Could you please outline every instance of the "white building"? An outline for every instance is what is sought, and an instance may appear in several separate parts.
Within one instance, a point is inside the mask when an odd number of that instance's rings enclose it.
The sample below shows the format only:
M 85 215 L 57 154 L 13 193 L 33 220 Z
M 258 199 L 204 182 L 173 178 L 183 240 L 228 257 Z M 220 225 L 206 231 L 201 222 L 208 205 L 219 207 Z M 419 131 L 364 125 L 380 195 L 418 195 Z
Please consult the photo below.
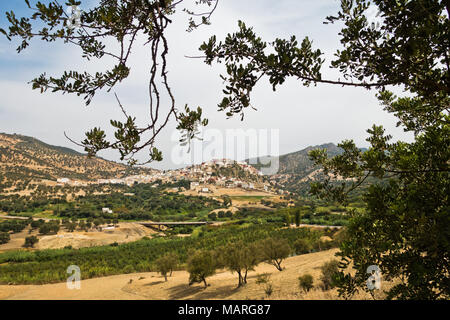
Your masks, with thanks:
M 199 186 L 199 182 L 191 182 L 190 185 L 190 189 L 195 189 L 195 187 Z

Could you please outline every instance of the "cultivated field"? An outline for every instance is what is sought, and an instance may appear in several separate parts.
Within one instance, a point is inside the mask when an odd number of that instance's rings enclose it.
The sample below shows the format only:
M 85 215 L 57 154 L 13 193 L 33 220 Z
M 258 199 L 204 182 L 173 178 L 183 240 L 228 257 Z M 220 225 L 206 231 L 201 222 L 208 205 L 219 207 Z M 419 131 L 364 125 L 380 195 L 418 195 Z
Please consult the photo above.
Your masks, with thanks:
M 207 279 L 210 286 L 205 289 L 202 284 L 188 285 L 189 274 L 185 271 L 175 271 L 166 283 L 163 277 L 154 272 L 129 274 L 82 280 L 80 290 L 69 290 L 65 283 L 41 285 L 34 285 L 0 286 L 0 299 L 10 299 L 14 300 L 29 299 L 35 300 L 44 299 L 61 299 L 65 300 L 76 299 L 141 299 L 162 300 L 173 299 L 177 300 L 190 299 L 315 299 L 340 299 L 336 290 L 323 291 L 319 288 L 320 266 L 324 263 L 334 258 L 337 249 L 302 255 L 288 258 L 283 264 L 286 269 L 281 272 L 276 270 L 273 266 L 263 263 L 259 265 L 249 273 L 248 285 L 237 289 L 237 275 L 224 270 Z M 298 277 L 305 273 L 310 273 L 314 278 L 314 288 L 308 293 L 301 292 L 298 286 Z M 273 289 L 273 294 L 269 297 L 265 293 L 264 285 L 256 284 L 257 274 L 269 273 Z M 369 294 L 358 294 L 355 299 L 371 299 Z

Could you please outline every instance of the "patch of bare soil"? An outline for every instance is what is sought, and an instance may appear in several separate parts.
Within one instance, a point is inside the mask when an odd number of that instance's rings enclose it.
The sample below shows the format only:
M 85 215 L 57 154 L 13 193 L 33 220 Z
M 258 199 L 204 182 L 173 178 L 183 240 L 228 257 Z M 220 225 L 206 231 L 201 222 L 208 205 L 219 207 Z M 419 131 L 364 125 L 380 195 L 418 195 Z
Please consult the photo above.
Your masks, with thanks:
M 71 246 L 76 249 L 84 247 L 101 246 L 111 244 L 115 242 L 119 243 L 124 243 L 138 240 L 146 236 L 149 237 L 157 233 L 155 230 L 148 228 L 136 223 L 120 223 L 118 226 L 110 229 L 104 229 L 101 231 L 90 231 L 86 232 L 80 231 L 69 232 L 65 231 L 61 231 L 54 235 L 39 235 L 37 231 L 33 231 L 30 235 L 28 227 L 21 232 L 16 234 L 11 234 L 11 239 L 8 243 L 0 245 L 0 253 L 5 251 L 21 249 L 25 242 L 25 238 L 29 236 L 34 235 L 38 237 L 39 241 L 35 246 L 35 249 L 52 249 L 63 248 L 67 246 Z
M 124 243 L 138 240 L 146 236 L 150 236 L 156 233 L 155 231 L 136 223 L 122 223 L 117 226 L 109 229 L 103 229 L 102 231 L 76 232 L 71 233 L 67 232 L 61 232 L 56 235 L 43 236 L 35 247 L 38 249 L 50 249 L 63 248 L 67 246 L 71 246 L 76 249 L 83 247 L 87 247 L 107 245 L 115 242 L 119 243 Z
M 8 243 L 0 245 L 0 253 L 11 250 L 21 249 L 25 242 L 25 238 L 33 235 L 37 236 L 38 231 L 34 231 L 31 233 L 29 233 L 29 227 L 20 232 L 14 234 L 10 234 L 10 240 Z

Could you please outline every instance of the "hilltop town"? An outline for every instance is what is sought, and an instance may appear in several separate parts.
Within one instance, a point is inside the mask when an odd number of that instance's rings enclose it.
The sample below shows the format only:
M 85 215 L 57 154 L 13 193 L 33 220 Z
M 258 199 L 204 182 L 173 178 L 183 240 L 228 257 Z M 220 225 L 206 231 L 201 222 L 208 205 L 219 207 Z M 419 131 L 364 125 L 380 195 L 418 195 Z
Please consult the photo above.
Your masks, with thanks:
M 57 179 L 58 185 L 83 186 L 109 184 L 121 184 L 131 186 L 135 184 L 160 182 L 161 183 L 170 183 L 182 180 L 186 180 L 190 181 L 190 189 L 202 193 L 206 193 L 210 192 L 210 186 L 226 188 L 240 188 L 245 190 L 264 191 L 266 192 L 271 191 L 282 193 L 285 191 L 276 188 L 276 183 L 274 179 L 270 180 L 266 177 L 264 177 L 261 171 L 245 162 L 226 159 L 213 159 L 213 160 L 179 169 L 159 171 L 155 171 L 150 174 L 142 174 L 132 175 L 121 178 L 100 179 L 89 181 L 74 179 L 63 177 Z M 154 188 L 158 185 L 154 183 Z M 180 189 L 179 191 L 185 191 Z

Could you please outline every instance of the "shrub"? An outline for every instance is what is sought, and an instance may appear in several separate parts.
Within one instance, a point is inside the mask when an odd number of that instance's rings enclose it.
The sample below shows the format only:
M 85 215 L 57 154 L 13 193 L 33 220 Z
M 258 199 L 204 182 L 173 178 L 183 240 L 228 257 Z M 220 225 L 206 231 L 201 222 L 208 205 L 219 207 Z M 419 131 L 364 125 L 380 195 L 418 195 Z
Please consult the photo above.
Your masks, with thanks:
M 39 233 L 44 235 L 52 233 L 56 233 L 58 232 L 60 228 L 59 224 L 58 224 L 50 222 L 46 223 L 43 223 L 39 228 Z
M 213 221 L 217 220 L 217 214 L 213 212 L 209 214 L 208 215 L 208 219 L 212 220 Z
M 257 278 L 256 283 L 260 285 L 260 284 L 264 284 L 269 282 L 270 278 L 270 274 L 268 273 L 264 273 L 262 274 L 257 274 Z
M 329 260 L 331 261 L 327 262 L 321 266 L 322 275 L 320 279 L 322 281 L 323 285 L 323 290 L 327 290 L 331 289 L 335 287 L 337 283 L 337 277 L 339 273 L 339 262 L 336 260 Z
M 309 253 L 312 251 L 313 247 L 311 243 L 308 239 L 301 238 L 297 240 L 296 240 L 294 244 L 294 249 L 296 254 L 304 254 Z
M 298 278 L 299 282 L 299 287 L 305 292 L 309 292 L 313 287 L 313 279 L 312 275 L 308 274 L 304 274 Z
M 39 240 L 36 236 L 29 236 L 31 237 L 26 237 L 25 240 L 24 247 L 29 248 L 33 248 L 34 246 Z
M 270 280 L 270 274 L 268 273 L 264 273 L 262 274 L 258 274 L 257 277 L 256 283 L 259 285 L 264 285 L 264 290 L 267 297 L 270 297 L 272 295 L 273 291 L 273 285 L 271 281 Z
M 270 297 L 272 295 L 273 291 L 273 287 L 272 283 L 267 283 L 267 285 L 265 287 L 265 292 L 268 297 Z
M 126 265 L 123 269 L 123 273 L 127 274 L 132 273 L 135 271 L 133 266 L 131 265 Z
M 4 244 L 9 242 L 10 241 L 10 237 L 9 233 L 5 232 L 0 232 L 0 244 Z
M 155 262 L 157 271 L 165 278 L 165 281 L 167 281 L 167 275 L 170 271 L 170 275 L 172 275 L 173 270 L 177 267 L 178 263 L 178 258 L 174 253 L 170 253 L 165 255 L 158 258 Z

